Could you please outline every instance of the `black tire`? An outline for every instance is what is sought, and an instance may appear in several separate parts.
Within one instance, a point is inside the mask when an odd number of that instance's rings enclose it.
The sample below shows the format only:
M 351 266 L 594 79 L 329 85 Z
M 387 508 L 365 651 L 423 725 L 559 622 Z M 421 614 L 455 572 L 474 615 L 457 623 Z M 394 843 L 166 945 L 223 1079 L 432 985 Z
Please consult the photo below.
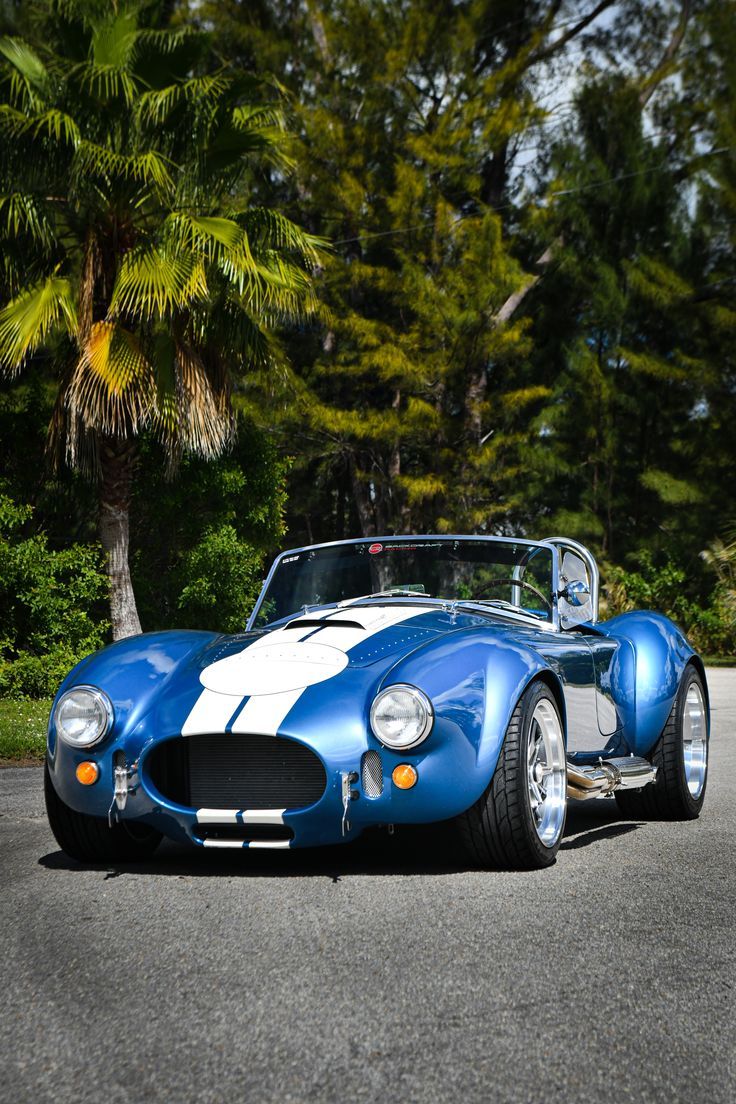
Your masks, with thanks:
M 550 689 L 542 682 L 534 682 L 522 695 L 510 719 L 497 765 L 490 784 L 475 804 L 456 819 L 461 839 L 468 854 L 480 867 L 507 870 L 527 870 L 544 868 L 554 864 L 563 833 L 565 812 L 563 803 L 562 822 L 556 840 L 552 845 L 545 844 L 538 834 L 529 794 L 527 763 L 534 711 L 541 699 L 546 699 L 552 706 L 559 722 L 559 710 Z M 566 786 L 566 770 L 564 766 L 563 793 Z M 565 764 L 564 747 L 561 760 Z
M 162 838 L 162 834 L 146 826 L 121 822 L 110 827 L 107 820 L 76 812 L 64 803 L 56 792 L 46 763 L 44 771 L 44 785 L 46 809 L 51 829 L 57 842 L 63 851 L 72 858 L 84 863 L 126 863 L 143 861 L 152 855 Z
M 685 820 L 696 819 L 700 814 L 704 800 L 707 783 L 707 749 L 706 754 L 706 776 L 699 794 L 696 798 L 690 793 L 687 782 L 684 757 L 684 732 L 683 719 L 688 692 L 694 683 L 698 686 L 704 702 L 707 701 L 702 680 L 695 667 L 688 664 L 684 673 L 669 716 L 657 743 L 647 757 L 657 769 L 656 780 L 640 790 L 616 791 L 615 795 L 620 811 L 627 817 L 656 820 Z

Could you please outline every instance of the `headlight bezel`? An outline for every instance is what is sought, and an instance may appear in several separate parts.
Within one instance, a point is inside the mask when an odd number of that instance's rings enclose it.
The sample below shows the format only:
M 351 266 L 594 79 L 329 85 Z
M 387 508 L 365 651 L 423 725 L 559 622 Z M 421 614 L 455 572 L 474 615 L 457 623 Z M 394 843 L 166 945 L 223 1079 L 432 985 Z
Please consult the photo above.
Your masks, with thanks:
M 59 739 L 68 747 L 84 750 L 99 744 L 108 734 L 114 722 L 114 712 L 112 704 L 107 694 L 98 687 L 87 684 L 81 684 L 69 688 L 59 698 L 54 708 L 53 715 L 54 728 Z M 64 729 L 60 716 L 63 705 L 72 695 L 81 693 L 90 695 L 101 710 L 100 726 L 92 739 L 79 740 L 70 738 L 68 733 Z
M 415 749 L 423 743 L 431 733 L 434 723 L 434 709 L 428 696 L 419 688 L 410 684 L 396 683 L 385 687 L 377 693 L 371 706 L 370 715 L 370 724 L 371 730 L 376 739 L 388 750 L 396 752 L 405 752 Z M 408 693 L 422 708 L 424 712 L 424 722 L 418 735 L 410 743 L 398 743 L 392 742 L 382 735 L 376 723 L 377 712 L 384 699 L 392 694 L 397 692 Z

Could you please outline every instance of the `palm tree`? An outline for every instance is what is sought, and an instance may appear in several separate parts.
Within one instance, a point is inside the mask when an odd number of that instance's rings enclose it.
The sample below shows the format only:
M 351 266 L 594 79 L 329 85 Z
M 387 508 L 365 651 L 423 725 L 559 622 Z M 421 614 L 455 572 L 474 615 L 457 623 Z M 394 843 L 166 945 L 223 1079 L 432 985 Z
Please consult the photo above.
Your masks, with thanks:
M 249 201 L 259 168 L 282 174 L 289 166 L 278 99 L 240 71 L 207 68 L 206 40 L 190 31 L 147 27 L 141 4 L 108 0 L 68 0 L 51 5 L 41 39 L 0 38 L 0 302 L 0 371 L 12 377 L 43 350 L 58 366 L 59 392 L 48 438 L 52 452 L 99 482 L 99 534 L 108 562 L 113 637 L 141 632 L 128 566 L 129 510 L 138 436 L 151 431 L 164 443 L 172 471 L 186 450 L 213 459 L 226 450 L 235 430 L 230 394 L 234 377 L 248 368 L 270 368 L 279 358 L 274 328 L 314 309 L 310 272 L 322 244 L 276 211 Z

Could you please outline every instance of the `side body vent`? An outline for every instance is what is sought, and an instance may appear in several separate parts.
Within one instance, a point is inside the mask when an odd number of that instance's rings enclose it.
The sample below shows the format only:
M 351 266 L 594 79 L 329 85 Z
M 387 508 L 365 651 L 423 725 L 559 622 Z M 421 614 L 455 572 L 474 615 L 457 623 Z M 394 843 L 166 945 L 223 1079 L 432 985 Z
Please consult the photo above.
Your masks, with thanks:
M 380 755 L 375 750 L 370 750 L 363 754 L 361 770 L 363 791 L 367 797 L 374 798 L 379 797 L 383 791 L 383 773 Z

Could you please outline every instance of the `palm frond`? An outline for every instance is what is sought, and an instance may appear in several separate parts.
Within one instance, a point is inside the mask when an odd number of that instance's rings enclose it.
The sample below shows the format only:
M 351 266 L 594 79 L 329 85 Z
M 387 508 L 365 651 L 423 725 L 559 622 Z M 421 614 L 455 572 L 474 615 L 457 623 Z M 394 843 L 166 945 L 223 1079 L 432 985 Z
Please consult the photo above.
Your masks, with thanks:
M 110 7 L 104 19 L 91 19 L 91 49 L 94 66 L 101 68 L 106 67 L 123 70 L 129 67 L 134 57 L 139 33 L 137 28 L 138 14 L 134 9 L 118 9 Z
M 281 254 L 274 252 L 261 256 L 257 266 L 258 280 L 243 291 L 243 297 L 247 309 L 263 315 L 268 324 L 277 326 L 285 322 L 300 321 L 314 313 L 316 306 L 316 297 L 309 275 L 298 265 L 285 259 Z
M 155 247 L 128 252 L 123 259 L 112 294 L 110 309 L 111 316 L 126 314 L 145 321 L 158 317 L 170 317 L 176 312 L 184 309 L 196 301 L 205 299 L 208 292 L 204 263 L 201 258 L 191 253 L 170 255 Z
M 141 122 L 159 125 L 165 121 L 174 109 L 184 103 L 199 107 L 214 107 L 217 101 L 227 90 L 231 82 L 223 70 L 215 73 L 194 77 L 189 80 L 168 85 L 161 89 L 155 89 L 144 92 L 139 98 L 136 109 Z
M 171 54 L 196 36 L 198 32 L 189 26 L 184 26 L 175 30 L 161 29 L 141 29 L 138 34 L 139 41 L 149 46 L 153 46 L 162 54 Z
M 144 354 L 135 335 L 116 323 L 102 321 L 94 324 L 86 341 L 66 393 L 66 407 L 84 427 L 105 435 L 127 436 L 137 434 L 151 421 L 155 408 L 155 386 L 151 366 Z
M 214 459 L 222 454 L 233 441 L 235 427 L 226 375 L 208 371 L 200 354 L 189 344 L 178 337 L 172 341 L 159 342 L 157 349 L 158 408 L 157 419 L 159 435 L 175 464 L 183 452 L 193 453 L 207 459 Z
M 11 93 L 15 101 L 28 108 L 35 109 L 45 101 L 49 88 L 49 72 L 35 51 L 22 39 L 7 36 L 0 38 L 0 54 L 11 69 Z
M 27 114 L 7 104 L 0 104 L 0 131 L 12 136 L 30 135 L 34 137 L 46 136 L 76 147 L 80 137 L 77 125 L 69 115 L 57 109 L 50 109 L 39 114 Z
M 162 239 L 173 254 L 183 250 L 200 253 L 211 261 L 229 255 L 236 260 L 242 255 L 244 264 L 249 264 L 255 271 L 255 263 L 252 259 L 245 232 L 235 220 L 221 216 L 216 217 L 195 215 L 186 210 L 178 210 L 169 215 L 163 224 L 161 230 Z
M 162 192 L 171 193 L 174 187 L 166 159 L 159 153 L 152 149 L 142 153 L 124 155 L 106 147 L 84 139 L 77 146 L 75 171 L 83 176 L 91 175 L 132 180 L 158 189 Z
M 232 113 L 232 124 L 241 139 L 241 153 L 258 153 L 266 160 L 282 171 L 288 172 L 294 168 L 294 160 L 286 153 L 285 144 L 287 134 L 283 114 L 278 108 L 268 105 L 242 105 L 235 108 Z
M 272 208 L 260 207 L 252 207 L 237 218 L 239 222 L 246 230 L 255 247 L 263 247 L 273 250 L 285 251 L 304 259 L 310 265 L 317 266 L 325 261 L 325 257 L 331 248 L 328 240 L 308 233 L 288 218 Z
M 130 107 L 135 101 L 139 91 L 137 80 L 127 70 L 116 65 L 104 64 L 99 65 L 88 60 L 74 67 L 72 74 L 82 90 L 91 96 L 107 101 L 122 99 L 126 106 Z
M 230 295 L 204 318 L 194 320 L 200 327 L 199 339 L 203 344 L 215 347 L 224 361 L 230 364 L 233 372 L 238 373 L 255 371 L 268 372 L 283 363 L 284 355 L 275 337 L 262 321 L 256 321 L 244 307 L 243 302 L 234 295 Z
M 194 252 L 213 262 L 226 281 L 235 288 L 250 309 L 287 317 L 296 317 L 311 312 L 311 285 L 308 274 L 298 265 L 283 258 L 275 251 L 267 250 L 256 256 L 252 249 L 247 233 L 233 218 L 199 216 L 179 211 L 169 218 L 163 229 L 172 254 L 179 255 L 185 251 Z M 303 300 L 303 309 L 297 305 Z
M 8 195 L 0 195 L 0 237 L 15 238 L 26 235 L 38 246 L 46 250 L 50 248 L 55 239 L 53 229 L 45 211 L 34 195 L 15 192 Z
M 11 375 L 16 374 L 22 367 L 27 357 L 39 348 L 52 330 L 61 324 L 70 335 L 77 332 L 77 316 L 70 282 L 65 278 L 50 276 L 29 289 L 25 290 L 0 311 L 0 369 Z

